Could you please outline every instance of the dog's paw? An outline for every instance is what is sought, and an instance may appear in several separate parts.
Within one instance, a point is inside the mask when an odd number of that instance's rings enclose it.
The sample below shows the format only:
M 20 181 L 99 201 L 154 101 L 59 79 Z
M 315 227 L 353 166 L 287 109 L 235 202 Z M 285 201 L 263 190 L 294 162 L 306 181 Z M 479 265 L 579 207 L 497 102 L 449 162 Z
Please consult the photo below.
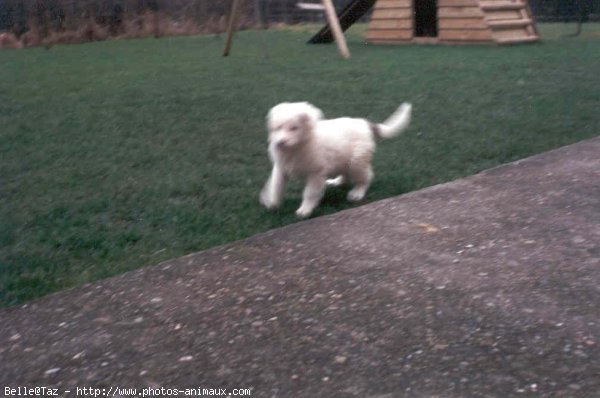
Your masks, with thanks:
M 365 190 L 361 189 L 360 190 L 356 189 L 352 189 L 347 195 L 347 199 L 352 202 L 358 202 L 364 199 L 366 192 Z
M 296 216 L 300 218 L 306 218 L 310 216 L 313 210 L 302 207 L 300 207 L 300 208 L 296 210 Z
M 273 210 L 279 207 L 280 204 L 269 197 L 269 195 L 264 192 L 261 192 L 259 200 L 262 205 L 269 210 Z

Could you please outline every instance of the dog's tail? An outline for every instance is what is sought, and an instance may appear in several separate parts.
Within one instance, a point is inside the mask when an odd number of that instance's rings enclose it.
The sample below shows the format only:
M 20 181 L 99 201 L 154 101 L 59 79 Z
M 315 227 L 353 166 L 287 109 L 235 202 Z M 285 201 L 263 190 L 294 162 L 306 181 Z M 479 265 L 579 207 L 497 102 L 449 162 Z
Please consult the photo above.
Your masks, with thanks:
M 410 123 L 411 120 L 412 104 L 404 102 L 385 122 L 372 126 L 376 128 L 372 129 L 377 136 L 385 139 L 395 137 L 404 131 Z

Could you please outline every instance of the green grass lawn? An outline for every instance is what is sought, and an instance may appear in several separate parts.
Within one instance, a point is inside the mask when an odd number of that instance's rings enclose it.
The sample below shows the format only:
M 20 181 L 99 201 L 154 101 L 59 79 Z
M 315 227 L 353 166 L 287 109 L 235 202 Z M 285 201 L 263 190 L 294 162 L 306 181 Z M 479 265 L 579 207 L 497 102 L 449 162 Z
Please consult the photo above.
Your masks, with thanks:
M 465 176 L 490 167 L 597 135 L 600 131 L 600 24 L 587 24 L 580 38 L 561 38 L 562 34 L 574 31 L 574 25 L 540 25 L 544 40 L 541 44 L 507 47 L 363 46 L 360 26 L 348 34 L 352 59 L 342 61 L 333 45 L 305 45 L 315 27 L 301 27 L 288 30 L 243 32 L 236 36 L 231 58 L 221 58 L 222 38 L 211 36 L 117 41 L 0 52 L 0 305 L 16 304 L 52 292 L 238 239 L 294 222 L 300 193 L 299 183 L 290 187 L 282 210 L 270 213 L 260 208 L 257 195 L 269 172 L 264 117 L 269 108 L 280 101 L 308 100 L 322 108 L 326 116 L 354 115 L 382 121 L 405 99 L 414 103 L 414 123 L 403 136 L 380 144 L 374 163 L 376 177 L 366 201 L 377 200 Z M 316 217 L 350 207 L 342 189 L 330 189 Z

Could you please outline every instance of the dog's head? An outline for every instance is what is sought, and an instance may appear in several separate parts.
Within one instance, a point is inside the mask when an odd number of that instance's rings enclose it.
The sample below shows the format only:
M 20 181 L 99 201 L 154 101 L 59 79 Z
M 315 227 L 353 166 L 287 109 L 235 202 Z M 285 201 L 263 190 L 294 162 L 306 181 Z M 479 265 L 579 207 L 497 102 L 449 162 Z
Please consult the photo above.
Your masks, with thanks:
M 267 127 L 269 131 L 269 142 L 272 147 L 282 150 L 294 147 L 309 140 L 315 127 L 317 122 L 323 118 L 323 114 L 319 109 L 307 102 L 289 103 L 285 102 L 274 106 L 269 112 L 267 116 Z

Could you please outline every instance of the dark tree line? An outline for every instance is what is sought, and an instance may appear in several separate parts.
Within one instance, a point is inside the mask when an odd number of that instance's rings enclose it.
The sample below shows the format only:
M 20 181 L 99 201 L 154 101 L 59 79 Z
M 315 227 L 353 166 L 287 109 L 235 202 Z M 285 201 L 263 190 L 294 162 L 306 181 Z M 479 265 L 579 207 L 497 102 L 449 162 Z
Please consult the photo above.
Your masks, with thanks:
M 0 33 L 8 34 L 24 46 L 28 46 L 52 43 L 67 43 L 100 40 L 110 37 L 135 37 L 201 33 L 222 31 L 226 25 L 226 19 L 232 0 L 0 0 Z M 245 0 L 240 23 L 241 27 L 262 25 L 279 22 L 293 23 L 319 20 L 319 16 L 312 13 L 303 12 L 296 7 L 297 0 Z M 533 12 L 539 21 L 578 21 L 580 30 L 582 23 L 592 18 L 600 20 L 600 0 L 528 0 Z M 336 7 L 341 8 L 351 0 L 335 0 Z
M 587 22 L 593 16 L 600 19 L 600 0 L 529 0 L 529 3 L 535 16 L 541 21 L 554 21 L 569 22 L 578 21 Z
M 10 32 L 18 38 L 28 33 L 42 41 L 45 37 L 63 32 L 76 32 L 93 31 L 97 34 L 106 36 L 131 35 L 132 30 L 158 35 L 172 33 L 176 31 L 183 34 L 186 28 L 192 33 L 204 31 L 216 31 L 221 30 L 232 0 L 0 0 L 0 32 Z M 244 11 L 247 15 L 243 22 L 249 19 L 253 7 L 247 6 Z
M 10 31 L 19 36 L 28 30 L 31 24 L 37 24 L 41 31 L 50 30 L 56 31 L 73 29 L 93 18 L 99 25 L 107 27 L 113 33 L 123 29 L 124 21 L 149 13 L 160 13 L 175 21 L 190 20 L 198 24 L 202 24 L 225 15 L 232 0 L 0 0 L 0 31 Z M 600 0 L 529 0 L 532 10 L 539 20 L 572 21 L 587 20 L 590 15 L 600 15 Z M 300 22 L 302 15 L 295 6 L 299 0 L 245 0 L 247 18 L 254 18 L 258 9 L 267 21 L 273 21 L 280 17 L 288 20 L 284 22 Z M 344 5 L 349 0 L 337 0 L 336 5 Z M 274 11 L 277 15 L 273 16 Z

